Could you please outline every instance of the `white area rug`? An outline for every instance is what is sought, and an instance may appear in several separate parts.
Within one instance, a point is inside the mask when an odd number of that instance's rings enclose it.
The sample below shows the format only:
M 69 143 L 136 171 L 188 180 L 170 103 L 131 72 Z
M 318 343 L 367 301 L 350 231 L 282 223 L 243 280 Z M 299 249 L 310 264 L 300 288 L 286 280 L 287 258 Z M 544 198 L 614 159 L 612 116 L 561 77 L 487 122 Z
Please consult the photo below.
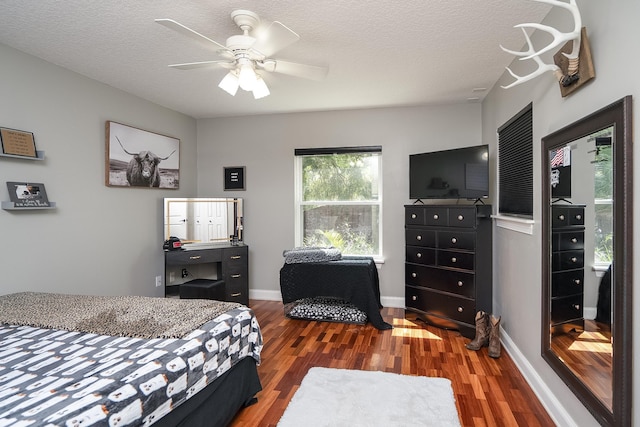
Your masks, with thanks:
M 459 427 L 460 425 L 450 380 L 443 378 L 438 378 L 411 376 L 375 371 L 365 371 L 314 367 L 309 370 L 278 423 L 278 427 L 313 427 L 400 426 L 404 427 L 413 425 L 447 427 Z

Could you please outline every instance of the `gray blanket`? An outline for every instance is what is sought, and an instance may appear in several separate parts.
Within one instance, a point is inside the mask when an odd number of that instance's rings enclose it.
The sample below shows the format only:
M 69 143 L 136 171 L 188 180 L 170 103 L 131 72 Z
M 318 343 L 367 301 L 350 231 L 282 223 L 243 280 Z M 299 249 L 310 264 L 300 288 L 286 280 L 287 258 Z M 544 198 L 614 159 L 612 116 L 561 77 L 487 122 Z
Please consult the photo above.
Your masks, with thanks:
M 283 252 L 286 264 L 298 263 L 321 262 L 340 260 L 342 257 L 340 250 L 334 247 L 299 247 L 291 250 L 287 250 Z
M 133 296 L 110 296 L 70 295 L 47 293 L 24 292 L 0 296 L 0 323 L 92 333 L 102 335 L 123 336 L 137 338 L 180 338 L 212 319 L 227 311 L 240 306 L 240 304 L 210 300 L 186 300 Z

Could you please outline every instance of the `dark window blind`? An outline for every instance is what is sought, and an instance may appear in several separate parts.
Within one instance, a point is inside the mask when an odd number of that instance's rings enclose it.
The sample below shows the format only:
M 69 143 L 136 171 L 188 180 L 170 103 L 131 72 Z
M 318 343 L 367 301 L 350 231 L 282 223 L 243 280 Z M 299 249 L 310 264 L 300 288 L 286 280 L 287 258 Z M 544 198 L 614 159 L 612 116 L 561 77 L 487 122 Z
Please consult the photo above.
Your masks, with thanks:
M 521 216 L 529 218 L 533 218 L 533 143 L 532 120 L 532 104 L 530 104 L 498 129 L 499 189 L 499 213 L 509 215 Z

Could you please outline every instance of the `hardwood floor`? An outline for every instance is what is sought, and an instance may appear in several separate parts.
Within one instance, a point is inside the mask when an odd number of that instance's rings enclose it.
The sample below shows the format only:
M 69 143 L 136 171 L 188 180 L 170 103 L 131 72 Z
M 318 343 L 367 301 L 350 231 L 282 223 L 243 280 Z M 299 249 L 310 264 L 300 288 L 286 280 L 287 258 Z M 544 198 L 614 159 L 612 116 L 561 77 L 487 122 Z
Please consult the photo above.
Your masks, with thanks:
M 499 359 L 488 358 L 485 348 L 478 352 L 466 350 L 465 344 L 469 341 L 457 332 L 438 329 L 415 319 L 414 315 L 397 308 L 383 308 L 382 313 L 384 320 L 394 325 L 394 330 L 379 331 L 369 324 L 363 325 L 285 319 L 281 302 L 252 300 L 251 305 L 262 328 L 264 343 L 262 362 L 258 369 L 263 389 L 257 396 L 259 402 L 239 412 L 231 425 L 235 427 L 276 426 L 285 409 L 309 368 L 316 366 L 365 370 L 377 370 L 402 374 L 450 378 L 452 383 L 461 424 L 465 426 L 553 426 L 554 424 L 505 351 Z M 416 420 L 416 425 L 425 425 L 423 420 Z

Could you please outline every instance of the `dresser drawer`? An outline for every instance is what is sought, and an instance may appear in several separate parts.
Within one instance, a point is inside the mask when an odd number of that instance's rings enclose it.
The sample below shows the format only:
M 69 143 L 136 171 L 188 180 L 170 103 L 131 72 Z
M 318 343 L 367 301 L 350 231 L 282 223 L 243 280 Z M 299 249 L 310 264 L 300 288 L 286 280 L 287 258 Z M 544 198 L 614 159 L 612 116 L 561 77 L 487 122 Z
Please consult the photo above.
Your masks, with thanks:
M 405 225 L 425 225 L 425 209 L 422 207 L 406 207 L 405 212 Z
M 552 254 L 552 270 L 557 271 L 584 268 L 584 250 L 575 250 L 571 251 L 556 252 Z
M 576 231 L 558 232 L 552 232 L 552 250 L 556 251 L 575 250 L 584 249 L 584 230 L 574 230 Z
M 220 262 L 221 260 L 221 252 L 204 249 L 200 250 L 189 250 L 169 251 L 165 252 L 165 261 L 167 265 L 183 265 L 207 263 Z
M 425 225 L 434 226 L 447 226 L 447 217 L 448 209 L 445 207 L 428 207 L 424 209 L 425 211 Z
M 551 303 L 552 305 L 551 320 L 553 324 L 561 323 L 576 319 L 581 319 L 583 316 L 583 295 L 576 295 L 574 296 L 552 299 Z
M 558 297 L 578 294 L 582 294 L 584 289 L 584 269 L 578 269 L 572 270 L 552 273 L 551 279 L 552 287 L 551 297 Z
M 455 268 L 473 271 L 474 269 L 474 264 L 475 254 L 471 253 L 460 252 L 444 250 L 439 250 L 437 253 L 437 265 L 445 267 Z
M 431 248 L 422 247 L 416 246 L 406 246 L 406 262 L 413 263 L 428 265 L 435 265 L 436 261 L 436 253 L 435 249 Z
M 476 216 L 476 209 L 473 207 L 453 207 L 448 209 L 448 226 L 453 227 L 459 227 L 472 228 L 475 226 Z
M 407 228 L 405 231 L 406 244 L 408 245 L 421 246 L 435 248 L 436 246 L 436 232 L 432 230 L 419 229 L 413 228 Z
M 437 234 L 437 247 L 441 249 L 459 249 L 475 251 L 476 233 L 472 232 L 454 231 L 439 231 Z
M 412 308 L 438 316 L 469 324 L 475 324 L 475 301 L 464 298 L 442 293 L 429 291 L 425 289 L 415 288 L 409 286 L 405 286 L 405 303 L 407 308 Z
M 240 247 L 225 248 L 223 251 L 223 258 L 222 260 L 225 264 L 230 266 L 235 265 L 247 265 L 248 247 L 244 246 L 238 246 Z
M 417 265 L 405 264 L 405 284 L 433 289 L 456 294 L 469 298 L 473 298 L 475 293 L 475 275 L 471 273 L 441 269 L 440 268 Z
M 562 227 L 579 226 L 584 226 L 584 207 L 580 206 L 552 205 L 551 221 L 553 229 Z

